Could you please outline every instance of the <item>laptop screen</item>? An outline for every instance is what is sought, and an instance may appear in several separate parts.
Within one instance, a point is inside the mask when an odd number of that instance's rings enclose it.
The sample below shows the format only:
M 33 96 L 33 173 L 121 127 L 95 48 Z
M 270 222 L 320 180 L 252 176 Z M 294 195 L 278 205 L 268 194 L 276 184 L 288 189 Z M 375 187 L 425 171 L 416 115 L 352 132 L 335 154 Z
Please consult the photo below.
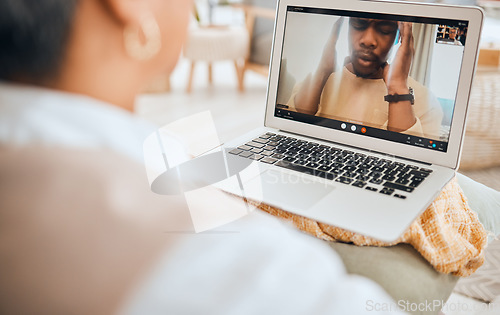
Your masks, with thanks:
M 361 135 L 444 152 L 447 150 L 459 79 L 468 27 L 467 21 L 326 9 L 289 6 L 287 10 L 276 105 L 274 115 L 278 117 Z

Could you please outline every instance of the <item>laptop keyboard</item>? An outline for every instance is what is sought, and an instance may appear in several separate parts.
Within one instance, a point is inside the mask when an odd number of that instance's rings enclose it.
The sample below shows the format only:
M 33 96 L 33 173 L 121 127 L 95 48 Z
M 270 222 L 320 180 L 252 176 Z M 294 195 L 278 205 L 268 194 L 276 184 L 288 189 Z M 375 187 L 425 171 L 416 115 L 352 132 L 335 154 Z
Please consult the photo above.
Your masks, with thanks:
M 406 200 L 407 194 L 411 193 L 431 174 L 432 170 L 356 152 L 276 134 L 272 133 L 266 133 L 229 152 L 228 153 L 308 174 L 363 189 Z

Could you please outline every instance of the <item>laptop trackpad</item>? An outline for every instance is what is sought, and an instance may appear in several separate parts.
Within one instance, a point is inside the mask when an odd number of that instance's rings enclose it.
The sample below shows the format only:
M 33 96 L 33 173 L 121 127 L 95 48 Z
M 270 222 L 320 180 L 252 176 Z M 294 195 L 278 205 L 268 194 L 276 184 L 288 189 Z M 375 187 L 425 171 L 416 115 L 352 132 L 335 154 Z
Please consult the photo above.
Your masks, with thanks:
M 262 202 L 287 210 L 303 211 L 310 208 L 316 203 L 330 193 L 334 188 L 333 186 L 317 181 L 309 177 L 298 174 L 297 175 L 286 172 L 282 172 L 274 170 L 267 170 L 247 182 L 244 183 L 245 193 L 250 199 L 259 200 L 262 198 Z M 256 193 L 260 190 L 260 194 Z

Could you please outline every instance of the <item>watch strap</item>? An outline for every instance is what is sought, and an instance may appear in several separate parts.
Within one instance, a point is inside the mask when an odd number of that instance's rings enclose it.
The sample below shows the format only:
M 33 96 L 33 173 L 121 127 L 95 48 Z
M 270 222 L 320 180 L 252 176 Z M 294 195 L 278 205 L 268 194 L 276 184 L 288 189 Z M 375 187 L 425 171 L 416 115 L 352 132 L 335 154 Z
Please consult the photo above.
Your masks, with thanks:
M 393 103 L 403 101 L 410 101 L 412 106 L 414 103 L 414 96 L 413 89 L 411 88 L 409 88 L 410 93 L 408 94 L 391 94 L 384 96 L 384 100 L 390 103 Z

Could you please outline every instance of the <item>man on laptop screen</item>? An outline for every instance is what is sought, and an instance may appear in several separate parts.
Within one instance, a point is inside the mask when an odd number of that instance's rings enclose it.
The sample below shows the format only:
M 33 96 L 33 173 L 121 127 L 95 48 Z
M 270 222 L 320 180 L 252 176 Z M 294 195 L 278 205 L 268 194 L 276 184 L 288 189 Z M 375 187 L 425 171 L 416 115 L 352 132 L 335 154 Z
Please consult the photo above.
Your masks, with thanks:
M 296 85 L 286 104 L 278 104 L 278 108 L 295 112 L 363 126 L 356 131 L 371 136 L 415 144 L 415 137 L 427 139 L 429 148 L 446 150 L 456 90 L 440 87 L 439 73 L 432 71 L 431 63 L 441 61 L 442 52 L 434 47 L 438 33 L 438 25 L 401 21 L 393 16 L 386 19 L 359 16 L 341 17 L 330 15 L 331 19 L 317 19 L 318 27 L 331 29 L 321 48 L 321 54 L 310 52 L 305 54 L 319 60 L 311 73 L 310 68 L 308 75 Z M 296 64 L 302 64 L 286 49 L 294 46 L 293 42 L 301 40 L 293 35 L 295 24 L 307 25 L 307 21 L 300 21 L 305 15 L 291 11 L 288 15 L 283 54 L 289 68 L 301 68 Z M 446 54 L 461 62 L 464 47 L 453 47 L 457 49 Z M 436 97 L 433 88 L 448 95 L 445 99 Z M 351 132 L 347 124 L 341 124 L 339 128 Z M 449 73 L 450 78 L 458 77 L 458 74 Z M 399 133 L 398 139 L 394 139 L 394 133 Z M 409 138 L 402 137 L 402 135 L 414 136 Z M 419 76 L 413 79 L 412 74 Z

